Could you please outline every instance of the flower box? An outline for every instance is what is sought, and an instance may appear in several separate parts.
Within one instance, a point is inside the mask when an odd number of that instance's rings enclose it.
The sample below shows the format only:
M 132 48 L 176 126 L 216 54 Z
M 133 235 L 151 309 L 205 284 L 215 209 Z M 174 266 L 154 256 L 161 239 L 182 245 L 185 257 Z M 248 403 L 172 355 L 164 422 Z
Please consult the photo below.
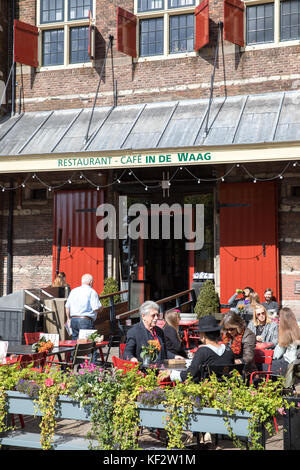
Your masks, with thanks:
M 248 426 L 251 415 L 246 412 L 236 412 L 234 416 L 228 416 L 223 411 L 212 408 L 203 408 L 203 409 L 195 411 L 192 416 L 187 430 L 194 432 L 209 432 L 213 434 L 220 434 L 229 435 L 229 432 L 225 422 L 224 418 L 229 418 L 229 422 L 233 432 L 236 436 L 243 437 L 248 437 Z M 140 423 L 142 426 L 156 428 L 164 428 L 165 426 L 167 414 L 163 405 L 150 406 L 139 404 L 140 418 Z
M 283 437 L 284 450 L 300 450 L 300 397 L 285 397 L 288 403 L 294 403 L 295 406 L 285 410 L 285 414 L 283 416 L 283 430 L 284 428 Z

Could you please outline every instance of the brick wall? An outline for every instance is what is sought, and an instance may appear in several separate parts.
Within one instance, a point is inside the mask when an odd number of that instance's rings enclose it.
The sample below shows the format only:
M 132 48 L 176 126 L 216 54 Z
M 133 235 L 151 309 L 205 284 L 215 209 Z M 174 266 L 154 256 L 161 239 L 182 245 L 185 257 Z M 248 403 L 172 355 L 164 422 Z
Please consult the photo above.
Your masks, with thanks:
M 0 0 L 0 103 L 1 101 L 2 95 L 4 91 L 8 75 L 8 15 L 7 0 Z M 6 103 L 5 99 L 2 106 L 0 106 L 0 114 L 1 112 L 1 108 L 5 109 Z
M 210 1 L 210 44 L 202 49 L 196 57 L 175 58 L 162 60 L 149 60 L 141 62 L 132 62 L 131 58 L 116 50 L 116 11 L 118 5 L 133 12 L 133 1 L 113 1 L 96 0 L 96 58 L 95 67 L 84 67 L 59 70 L 52 70 L 34 73 L 33 69 L 23 66 L 24 104 L 26 111 L 66 108 L 88 107 L 92 105 L 97 87 L 109 33 L 114 36 L 113 50 L 114 64 L 114 76 L 118 85 L 118 105 L 151 101 L 160 101 L 209 97 L 210 79 L 213 67 L 217 33 L 217 24 L 223 17 L 222 0 Z M 215 77 L 214 96 L 223 96 L 225 91 L 230 95 L 286 90 L 299 88 L 300 78 L 298 67 L 299 45 L 269 48 L 253 51 L 241 52 L 239 48 L 224 40 L 225 68 L 223 66 L 221 47 Z M 113 103 L 111 58 L 108 59 L 105 74 L 105 79 L 101 84 L 97 105 L 109 105 Z M 35 24 L 36 15 L 36 0 L 26 0 L 19 3 L 19 19 Z

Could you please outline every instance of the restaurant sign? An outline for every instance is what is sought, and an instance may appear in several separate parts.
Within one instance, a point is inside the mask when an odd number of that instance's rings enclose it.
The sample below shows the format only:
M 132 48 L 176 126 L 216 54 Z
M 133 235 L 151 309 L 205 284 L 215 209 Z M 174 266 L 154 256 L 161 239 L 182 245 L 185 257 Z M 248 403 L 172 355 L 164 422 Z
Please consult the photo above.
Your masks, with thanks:
M 73 168 L 96 167 L 109 167 L 118 165 L 125 166 L 145 166 L 153 164 L 167 164 L 190 163 L 194 163 L 211 161 L 212 157 L 210 152 L 200 153 L 179 152 L 172 154 L 154 154 L 150 155 L 146 154 L 128 155 L 122 155 L 121 157 L 105 156 L 72 157 L 70 158 L 58 158 L 58 168 L 68 168 L 73 167 Z

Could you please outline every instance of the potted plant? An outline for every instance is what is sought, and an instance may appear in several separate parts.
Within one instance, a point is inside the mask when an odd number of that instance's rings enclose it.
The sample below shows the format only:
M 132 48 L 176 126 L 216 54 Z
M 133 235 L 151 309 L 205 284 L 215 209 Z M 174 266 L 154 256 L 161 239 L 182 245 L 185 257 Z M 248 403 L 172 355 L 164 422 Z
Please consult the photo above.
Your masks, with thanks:
M 215 289 L 213 281 L 209 280 L 206 280 L 203 285 L 200 291 L 194 310 L 198 317 L 199 318 L 206 315 L 213 314 L 219 312 L 219 299 Z
M 149 365 L 152 361 L 152 363 L 156 362 L 159 353 L 161 349 L 161 346 L 158 340 L 148 340 L 148 344 L 142 346 L 142 350 L 140 354 L 143 360 L 143 365 Z

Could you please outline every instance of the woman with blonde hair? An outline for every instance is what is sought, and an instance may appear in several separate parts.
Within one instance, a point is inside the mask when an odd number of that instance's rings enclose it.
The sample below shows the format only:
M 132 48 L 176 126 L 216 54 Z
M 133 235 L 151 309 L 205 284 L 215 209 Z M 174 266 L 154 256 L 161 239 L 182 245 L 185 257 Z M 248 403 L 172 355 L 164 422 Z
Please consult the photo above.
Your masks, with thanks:
M 257 304 L 254 311 L 253 320 L 249 321 L 248 328 L 255 334 L 257 342 L 272 343 L 273 347 L 277 346 L 278 340 L 278 327 L 277 323 L 272 321 L 268 314 L 266 309 L 262 304 Z
M 285 376 L 288 366 L 293 362 L 294 362 L 297 356 L 297 349 L 300 344 L 300 329 L 294 314 L 290 308 L 284 307 L 279 312 L 279 334 L 278 343 L 274 351 L 271 371 Z
M 180 311 L 175 309 L 166 312 L 165 317 L 165 324 L 163 328 L 168 357 L 177 357 L 186 358 L 187 354 L 183 346 L 179 333 Z
M 61 272 L 57 273 L 55 278 L 52 284 L 52 287 L 67 287 L 68 285 L 66 281 L 66 276 L 64 272 Z

